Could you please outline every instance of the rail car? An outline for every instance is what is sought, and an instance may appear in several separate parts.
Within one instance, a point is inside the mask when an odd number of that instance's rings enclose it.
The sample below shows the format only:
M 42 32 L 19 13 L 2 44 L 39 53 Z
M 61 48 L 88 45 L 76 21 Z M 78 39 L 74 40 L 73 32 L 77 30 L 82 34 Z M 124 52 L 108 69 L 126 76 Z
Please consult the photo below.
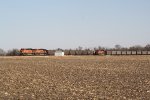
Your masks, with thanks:
M 150 55 L 150 51 L 141 51 L 143 50 L 139 51 L 134 51 L 126 50 L 128 51 L 121 50 L 123 51 L 113 50 L 106 50 L 105 53 L 105 55 Z
M 20 51 L 21 55 L 25 56 L 29 56 L 38 55 L 36 56 L 41 55 L 48 55 L 48 50 L 44 49 L 37 49 L 27 48 L 24 48 L 20 49 Z
M 95 50 L 94 56 L 95 55 L 106 55 L 106 51 L 104 50 Z

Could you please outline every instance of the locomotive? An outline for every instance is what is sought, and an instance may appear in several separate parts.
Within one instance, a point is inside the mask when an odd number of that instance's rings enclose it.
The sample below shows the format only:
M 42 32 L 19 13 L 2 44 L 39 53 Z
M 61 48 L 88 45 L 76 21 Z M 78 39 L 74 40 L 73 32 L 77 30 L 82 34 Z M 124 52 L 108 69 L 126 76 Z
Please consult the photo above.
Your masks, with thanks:
M 20 51 L 21 55 L 25 56 L 29 55 L 33 56 L 34 55 L 38 55 L 36 56 L 41 55 L 48 55 L 48 50 L 44 49 L 39 49 L 25 48 L 21 48 Z

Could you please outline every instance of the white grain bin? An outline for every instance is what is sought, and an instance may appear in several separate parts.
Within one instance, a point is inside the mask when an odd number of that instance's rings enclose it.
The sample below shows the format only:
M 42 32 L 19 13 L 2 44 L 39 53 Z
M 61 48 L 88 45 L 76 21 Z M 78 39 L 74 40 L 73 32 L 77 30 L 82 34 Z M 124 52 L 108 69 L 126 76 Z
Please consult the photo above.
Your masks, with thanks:
M 64 56 L 64 52 L 62 51 L 55 51 L 55 56 Z

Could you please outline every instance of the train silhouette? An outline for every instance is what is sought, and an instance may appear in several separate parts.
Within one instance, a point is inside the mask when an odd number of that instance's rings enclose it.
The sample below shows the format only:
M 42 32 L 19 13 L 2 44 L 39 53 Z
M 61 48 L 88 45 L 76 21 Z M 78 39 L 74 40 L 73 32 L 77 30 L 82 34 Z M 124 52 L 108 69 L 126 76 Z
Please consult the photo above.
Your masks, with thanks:
M 132 51 L 128 50 L 93 50 L 95 51 L 91 50 L 88 51 L 84 50 L 79 50 L 81 51 L 77 50 L 67 50 L 69 51 L 64 51 L 65 55 L 150 55 L 150 51 L 144 51 L 146 50 L 142 51 L 143 50 L 139 51 L 141 50 L 136 51 L 134 50 L 135 51 L 130 50 Z M 54 55 L 54 53 L 58 50 L 54 50 L 40 49 L 24 48 L 20 49 L 20 51 L 21 55 L 26 56 L 31 55 L 29 56 L 43 55 L 43 56 L 50 55 Z

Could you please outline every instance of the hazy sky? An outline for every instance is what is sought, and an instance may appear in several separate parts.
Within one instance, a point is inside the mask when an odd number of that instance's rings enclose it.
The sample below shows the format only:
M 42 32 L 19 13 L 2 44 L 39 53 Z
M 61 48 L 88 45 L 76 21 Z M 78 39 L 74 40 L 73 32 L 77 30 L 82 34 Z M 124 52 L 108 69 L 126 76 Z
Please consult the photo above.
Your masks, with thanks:
M 129 46 L 137 44 L 141 45 L 145 45 L 150 42 L 150 0 L 0 0 L 0 48 L 6 49 L 16 48 L 20 49 L 21 48 L 44 48 L 48 49 L 63 48 L 75 48 L 79 46 L 88 47 L 93 47 L 101 45 L 107 47 L 113 47 L 116 43 L 125 46 Z

